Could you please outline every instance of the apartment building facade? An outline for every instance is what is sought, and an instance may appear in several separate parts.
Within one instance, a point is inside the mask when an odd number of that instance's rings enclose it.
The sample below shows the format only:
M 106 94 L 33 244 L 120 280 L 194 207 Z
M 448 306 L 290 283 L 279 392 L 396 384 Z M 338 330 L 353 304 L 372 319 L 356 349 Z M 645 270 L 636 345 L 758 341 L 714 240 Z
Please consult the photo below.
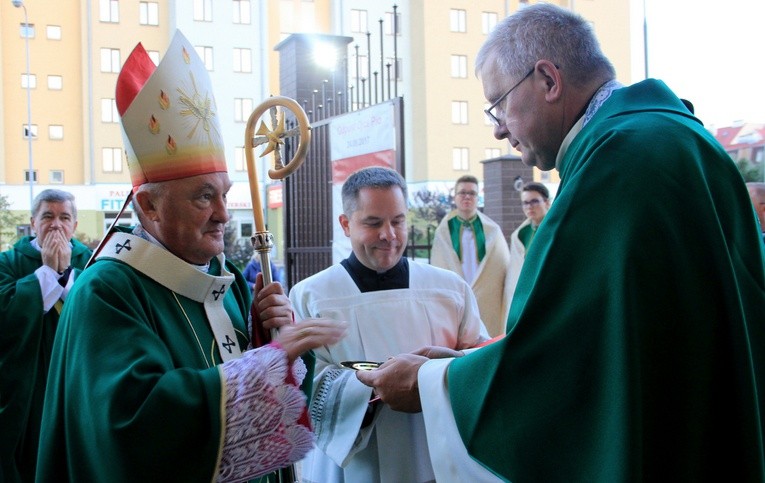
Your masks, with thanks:
M 49 186 L 71 190 L 77 197 L 81 232 L 97 240 L 115 216 L 130 187 L 113 92 L 119 70 L 139 40 L 157 63 L 175 30 L 180 28 L 196 47 L 212 77 L 233 188 L 229 197 L 229 207 L 240 236 L 248 236 L 252 229 L 251 203 L 244 159 L 244 127 L 252 110 L 271 94 L 279 94 L 279 54 L 273 47 L 293 33 L 320 33 L 354 38 L 337 62 L 344 62 L 349 74 L 346 86 L 333 86 L 353 111 L 389 96 L 403 97 L 405 170 L 408 182 L 448 185 L 464 173 L 483 178 L 482 160 L 512 154 L 507 143 L 496 140 L 482 110 L 487 106 L 474 71 L 474 55 L 496 22 L 528 3 L 515 0 L 403 0 L 395 3 L 359 0 L 58 0 L 55 9 L 41 0 L 24 0 L 27 16 L 10 2 L 0 2 L 0 77 L 2 81 L 0 115 L 0 191 L 10 199 L 12 211 L 28 215 L 30 196 Z M 560 0 L 559 4 L 577 11 L 590 20 L 622 82 L 631 82 L 631 41 L 630 0 Z M 272 231 L 279 231 L 279 184 L 265 179 L 266 160 L 258 161 L 259 181 Z M 535 178 L 555 183 L 555 175 L 535 173 Z M 27 128 L 28 92 L 31 99 L 31 128 Z M 30 174 L 29 135 L 32 149 Z M 27 42 L 30 64 L 26 68 Z

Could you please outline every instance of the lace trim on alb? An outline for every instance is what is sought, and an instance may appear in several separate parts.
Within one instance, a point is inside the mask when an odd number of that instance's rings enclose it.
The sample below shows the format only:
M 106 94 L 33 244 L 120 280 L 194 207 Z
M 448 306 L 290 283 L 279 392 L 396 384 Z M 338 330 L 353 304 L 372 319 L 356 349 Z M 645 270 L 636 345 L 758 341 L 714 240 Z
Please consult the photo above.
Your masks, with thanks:
M 298 422 L 306 404 L 304 395 L 297 386 L 285 383 L 289 369 L 286 352 L 268 345 L 260 349 L 246 352 L 239 358 L 226 362 L 222 366 L 226 382 L 227 397 L 225 438 L 219 474 L 217 480 L 221 482 L 244 481 L 276 470 L 302 459 L 313 446 L 314 437 L 309 429 Z M 306 367 L 299 358 L 293 363 L 292 374 L 299 386 L 306 373 Z

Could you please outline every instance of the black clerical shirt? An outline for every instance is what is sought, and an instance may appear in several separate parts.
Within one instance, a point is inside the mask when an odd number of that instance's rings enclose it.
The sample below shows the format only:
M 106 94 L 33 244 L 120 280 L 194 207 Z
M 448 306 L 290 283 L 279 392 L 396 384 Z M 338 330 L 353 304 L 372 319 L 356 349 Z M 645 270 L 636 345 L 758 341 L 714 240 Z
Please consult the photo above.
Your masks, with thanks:
M 399 262 L 386 272 L 379 273 L 364 266 L 352 252 L 348 258 L 340 262 L 354 281 L 359 289 L 362 293 L 385 290 L 409 288 L 409 269 L 407 257 L 402 257 Z

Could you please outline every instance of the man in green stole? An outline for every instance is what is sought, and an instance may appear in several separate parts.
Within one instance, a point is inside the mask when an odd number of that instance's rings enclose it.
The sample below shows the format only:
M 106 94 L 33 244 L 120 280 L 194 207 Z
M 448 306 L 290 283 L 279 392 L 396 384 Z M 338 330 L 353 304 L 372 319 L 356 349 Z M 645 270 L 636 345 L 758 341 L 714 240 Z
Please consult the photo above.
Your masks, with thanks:
M 429 359 L 412 354 L 398 355 L 377 370 L 356 375 L 396 410 L 423 411 L 430 450 L 437 481 L 594 482 L 669 481 L 765 481 L 765 254 L 744 182 L 724 149 L 665 84 L 652 78 L 624 88 L 614 80 L 615 70 L 602 53 L 588 21 L 553 4 L 539 3 L 521 9 L 497 25 L 476 57 L 476 67 L 495 122 L 494 135 L 520 150 L 524 164 L 547 170 L 557 167 L 562 178 L 556 198 L 534 238 L 533 247 L 525 261 L 509 314 L 507 337 L 462 357 Z M 442 350 L 429 356 L 461 355 Z
M 34 482 L 41 417 L 51 353 L 61 310 L 76 277 L 91 255 L 91 251 L 73 237 L 77 226 L 77 211 L 74 197 L 71 193 L 54 189 L 45 189 L 33 199 L 31 225 L 36 235 L 23 237 L 10 250 L 0 253 L 0 361 L 0 426 L 2 433 L 0 440 L 0 482 Z
M 469 284 L 477 299 L 481 318 L 492 338 L 504 333 L 511 293 L 508 287 L 511 270 L 508 243 L 499 225 L 478 210 L 478 179 L 471 175 L 465 175 L 457 179 L 454 190 L 456 208 L 441 221 L 435 232 L 431 256 L 431 264 L 457 273 Z
M 174 481 L 183 482 L 246 481 L 295 462 L 310 450 L 313 442 L 304 395 L 298 387 L 308 370 L 298 355 L 310 349 L 338 341 L 343 332 L 343 324 L 317 319 L 296 329 L 290 304 L 279 283 L 257 288 L 253 315 L 266 326 L 283 326 L 273 343 L 252 351 L 247 323 L 252 295 L 243 275 L 224 257 L 224 227 L 229 218 L 225 199 L 231 186 L 209 77 L 192 44 L 178 31 L 159 66 L 155 66 L 140 43 L 126 61 L 117 82 L 116 100 L 122 123 L 133 189 L 133 205 L 141 225 L 109 232 L 91 265 L 83 272 L 65 305 L 53 351 L 43 414 L 37 481 L 105 482 Z

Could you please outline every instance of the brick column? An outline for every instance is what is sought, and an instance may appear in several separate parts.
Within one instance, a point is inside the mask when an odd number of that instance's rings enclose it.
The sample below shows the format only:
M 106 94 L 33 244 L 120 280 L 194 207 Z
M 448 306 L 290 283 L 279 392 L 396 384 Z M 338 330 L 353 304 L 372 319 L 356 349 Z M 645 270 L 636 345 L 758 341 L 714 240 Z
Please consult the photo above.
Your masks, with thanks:
M 522 209 L 519 190 L 522 185 L 533 180 L 533 172 L 531 168 L 523 164 L 520 157 L 513 155 L 506 155 L 482 161 L 484 169 L 484 208 L 483 212 L 500 226 L 508 243 L 511 234 L 525 219 Z

